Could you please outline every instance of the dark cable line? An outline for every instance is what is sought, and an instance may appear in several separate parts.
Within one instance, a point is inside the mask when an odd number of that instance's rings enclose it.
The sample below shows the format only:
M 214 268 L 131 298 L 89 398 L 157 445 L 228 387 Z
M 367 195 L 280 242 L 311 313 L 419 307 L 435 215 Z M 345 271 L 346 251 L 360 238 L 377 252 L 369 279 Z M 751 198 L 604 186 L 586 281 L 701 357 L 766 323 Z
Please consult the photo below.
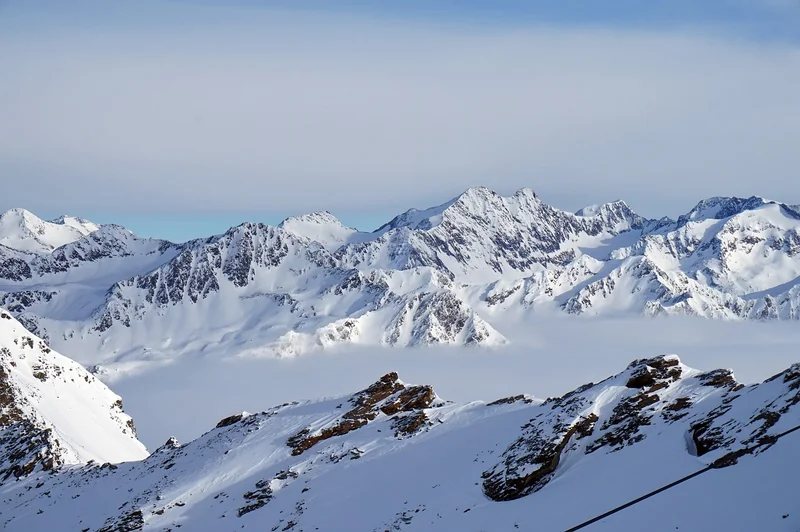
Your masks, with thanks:
M 773 436 L 767 441 L 753 447 L 745 447 L 737 451 L 732 452 L 725 455 L 704 468 L 648 493 L 640 497 L 615 508 L 566 530 L 565 532 L 575 532 L 643 501 L 660 493 L 678 485 L 702 474 L 714 469 L 719 469 L 736 464 L 736 459 L 745 454 L 752 454 L 757 448 L 768 444 L 772 445 L 783 437 L 796 431 L 800 430 L 800 424 L 788 430 Z

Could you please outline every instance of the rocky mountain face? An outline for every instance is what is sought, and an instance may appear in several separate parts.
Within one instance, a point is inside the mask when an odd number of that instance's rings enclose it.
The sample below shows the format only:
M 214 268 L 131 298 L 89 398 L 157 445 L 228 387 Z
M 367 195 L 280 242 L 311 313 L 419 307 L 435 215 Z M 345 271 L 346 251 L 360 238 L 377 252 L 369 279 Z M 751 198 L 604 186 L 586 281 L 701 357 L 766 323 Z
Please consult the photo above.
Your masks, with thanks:
M 794 487 L 800 469 L 795 458 L 800 426 L 800 367 L 794 366 L 760 384 L 743 386 L 729 370 L 702 372 L 684 366 L 675 355 L 633 361 L 624 371 L 596 384 L 589 383 L 561 396 L 541 401 L 519 394 L 491 402 L 451 403 L 439 397 L 431 386 L 405 384 L 392 372 L 352 395 L 316 401 L 287 403 L 255 414 L 241 413 L 225 418 L 199 439 L 183 445 L 172 438 L 143 460 L 115 465 L 90 463 L 45 472 L 35 468 L 15 481 L 0 485 L 0 516 L 5 530 L 67 530 L 100 531 L 177 530 L 210 531 L 247 529 L 293 531 L 341 529 L 385 531 L 458 530 L 566 530 L 686 476 L 688 480 L 592 525 L 591 530 L 640 530 L 645 521 L 652 530 L 795 530 L 800 524 Z
M 336 255 L 355 267 L 381 267 L 400 269 L 423 266 L 436 268 L 449 274 L 455 280 L 463 282 L 486 282 L 509 276 L 520 276 L 545 267 L 563 266 L 577 257 L 581 243 L 597 242 L 624 232 L 641 229 L 647 221 L 634 213 L 623 201 L 601 206 L 590 216 L 581 216 L 558 210 L 543 203 L 531 189 L 523 189 L 507 199 L 486 188 L 471 189 L 447 204 L 425 211 L 407 211 L 376 231 L 381 237 L 373 240 L 341 248 Z
M 73 282 L 75 277 L 82 281 L 97 274 L 99 267 L 106 267 L 116 270 L 108 273 L 113 277 L 129 272 L 132 265 L 135 269 L 141 263 L 153 263 L 152 257 L 158 263 L 173 257 L 180 246 L 164 241 L 138 238 L 129 231 L 119 226 L 105 225 L 81 238 L 44 253 L 32 253 L 0 246 L 0 281 L 23 284 L 44 282 L 63 283 Z
M 79 364 L 51 350 L 45 342 L 28 331 L 7 312 L 0 309 L 0 484 L 7 484 L 41 472 L 53 472 L 65 466 L 93 461 L 101 463 L 140 459 L 148 455 L 145 448 L 136 438 L 133 420 L 122 411 L 122 400 Z
M 341 344 L 413 346 L 437 344 L 494 346 L 507 342 L 500 330 L 507 316 L 532 316 L 538 313 L 680 315 L 725 319 L 798 319 L 800 312 L 800 214 L 795 207 L 758 198 L 710 198 L 677 219 L 644 219 L 622 201 L 587 207 L 574 214 L 548 206 L 529 188 L 505 198 L 486 188 L 475 188 L 438 207 L 407 211 L 370 234 L 346 227 L 327 211 L 289 218 L 276 227 L 248 222 L 219 235 L 182 244 L 139 238 L 119 226 L 100 226 L 72 218 L 38 224 L 28 212 L 12 211 L 3 216 L 4 244 L 0 243 L 0 303 L 22 323 L 64 353 L 99 352 L 98 363 L 122 371 L 145 361 L 157 361 L 210 350 L 236 356 L 287 356 Z M 67 228 L 72 236 L 63 243 L 50 237 L 52 227 Z

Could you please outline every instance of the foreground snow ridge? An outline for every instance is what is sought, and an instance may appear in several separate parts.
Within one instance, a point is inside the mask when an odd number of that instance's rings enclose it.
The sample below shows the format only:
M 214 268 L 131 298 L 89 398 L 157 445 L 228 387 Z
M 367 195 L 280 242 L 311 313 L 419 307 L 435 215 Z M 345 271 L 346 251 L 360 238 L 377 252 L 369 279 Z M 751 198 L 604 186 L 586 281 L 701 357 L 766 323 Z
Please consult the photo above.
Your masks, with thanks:
M 800 468 L 796 459 L 800 432 L 790 432 L 800 424 L 800 365 L 796 365 L 762 383 L 745 387 L 727 370 L 696 372 L 671 355 L 633 361 L 622 373 L 542 402 L 521 394 L 486 403 L 455 404 L 439 398 L 432 387 L 407 385 L 391 372 L 355 394 L 321 400 L 283 404 L 257 414 L 237 414 L 224 419 L 198 439 L 183 446 L 172 438 L 142 461 L 117 464 L 54 464 L 49 472 L 39 468 L 17 472 L 0 484 L 0 517 L 6 530 L 68 530 L 101 531 L 175 530 L 212 531 L 248 529 L 294 531 L 333 530 L 399 531 L 436 530 L 566 530 L 585 522 L 589 530 L 638 530 L 661 507 L 654 530 L 796 530 L 800 523 L 794 487 Z M 593 518 L 693 473 L 707 471 L 626 509 L 592 522 Z
M 89 461 L 112 462 L 141 459 L 147 456 L 146 448 L 137 440 L 133 420 L 123 412 L 121 399 L 79 364 L 51 350 L 47 344 L 29 332 L 8 313 L 0 309 L 0 483 L 43 471 L 51 471 L 70 464 L 82 464 Z
M 794 206 L 755 197 L 706 199 L 676 220 L 642 218 L 623 201 L 587 207 L 572 214 L 547 205 L 529 188 L 505 198 L 487 188 L 474 188 L 439 206 L 403 213 L 369 234 L 345 226 L 327 211 L 292 217 L 275 227 L 247 222 L 222 234 L 181 244 L 140 238 L 121 227 L 66 217 L 46 223 L 24 210 L 12 210 L 0 217 L 0 303 L 30 330 L 65 354 L 95 353 L 99 371 L 123 371 L 184 356 L 293 356 L 342 344 L 405 346 L 445 345 L 498 346 L 508 342 L 502 328 L 511 320 L 522 321 L 541 315 L 690 315 L 716 319 L 800 320 L 800 215 Z

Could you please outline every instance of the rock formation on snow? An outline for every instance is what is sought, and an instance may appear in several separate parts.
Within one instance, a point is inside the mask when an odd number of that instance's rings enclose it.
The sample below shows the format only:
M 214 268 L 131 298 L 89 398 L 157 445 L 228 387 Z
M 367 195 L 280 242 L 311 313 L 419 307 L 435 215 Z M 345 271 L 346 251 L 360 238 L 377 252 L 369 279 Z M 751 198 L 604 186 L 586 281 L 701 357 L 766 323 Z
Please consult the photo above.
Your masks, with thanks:
M 738 384 L 730 370 L 702 372 L 686 367 L 674 354 L 633 361 L 624 371 L 600 382 L 584 385 L 562 396 L 541 401 L 520 394 L 488 403 L 457 404 L 440 399 L 431 386 L 405 384 L 392 372 L 355 394 L 315 401 L 286 403 L 255 414 L 241 413 L 224 418 L 206 434 L 183 446 L 172 438 L 142 461 L 113 465 L 87 462 L 88 454 L 78 454 L 62 461 L 73 466 L 56 468 L 55 449 L 31 466 L 8 470 L 19 479 L 0 485 L 0 517 L 6 530 L 46 530 L 123 531 L 184 529 L 198 531 L 254 529 L 290 531 L 339 529 L 364 530 L 564 530 L 694 473 L 692 478 L 657 495 L 658 521 L 663 530 L 720 528 L 732 530 L 797 528 L 795 485 L 799 468 L 795 458 L 800 424 L 800 367 L 796 365 L 757 385 Z M 592 526 L 592 530 L 637 529 L 655 510 L 644 501 Z M 113 438 L 103 440 L 101 448 L 117 458 L 136 458 L 121 451 L 135 440 L 114 424 L 123 419 L 108 400 L 96 413 L 108 417 Z M 61 373 L 48 366 L 45 382 L 62 381 L 61 399 L 85 396 L 85 390 L 62 377 L 76 371 L 59 359 Z M 51 421 L 52 438 L 73 446 L 76 433 L 58 432 L 69 425 L 66 419 Z M 14 361 L 40 359 L 36 339 L 33 346 L 16 346 Z M 0 448 L 5 465 L 21 454 L 5 445 Z M 90 415 L 90 410 L 74 412 L 71 420 Z M 88 382 L 94 391 L 108 392 L 95 382 Z M 27 415 L 46 408 L 41 400 Z M 98 405 L 85 400 L 81 406 L 91 409 Z M 19 365 L 12 371 L 29 372 Z

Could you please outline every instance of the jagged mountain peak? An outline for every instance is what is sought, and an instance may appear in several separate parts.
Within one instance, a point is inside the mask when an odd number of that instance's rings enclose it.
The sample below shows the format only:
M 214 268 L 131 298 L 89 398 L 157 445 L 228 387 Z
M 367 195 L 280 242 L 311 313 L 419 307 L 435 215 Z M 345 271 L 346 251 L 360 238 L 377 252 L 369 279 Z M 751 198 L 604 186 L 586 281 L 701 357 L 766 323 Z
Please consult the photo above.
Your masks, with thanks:
M 412 208 L 397 216 L 374 231 L 374 234 L 379 235 L 395 229 L 406 228 L 412 230 L 424 230 L 429 229 L 438 224 L 441 220 L 442 213 L 460 198 L 454 198 L 446 203 L 425 209 Z
M 257 251 L 272 247 L 280 254 L 285 254 L 290 246 L 297 251 L 301 247 L 313 255 L 319 254 L 320 249 L 325 248 L 324 243 L 312 239 L 307 236 L 291 230 L 283 225 L 274 226 L 258 222 L 245 222 L 230 228 L 223 234 L 210 239 L 192 241 L 186 249 L 202 250 L 210 245 L 227 247 L 232 251 L 239 252 L 243 250 Z
M 77 240 L 97 230 L 99 226 L 87 220 L 72 217 L 64 216 L 52 221 L 45 221 L 26 209 L 14 208 L 0 214 L 0 245 L 20 251 L 36 253 L 48 253 L 57 248 Z
M 52 339 L 57 349 L 97 350 L 99 363 L 122 364 L 123 350 L 158 351 L 157 359 L 193 352 L 188 346 L 199 338 L 223 353 L 297 354 L 342 342 L 389 345 L 458 344 L 496 345 L 507 340 L 499 331 L 507 313 L 562 312 L 591 315 L 614 313 L 689 314 L 728 319 L 800 319 L 800 215 L 789 207 L 759 198 L 710 198 L 699 203 L 680 223 L 668 219 L 648 220 L 636 214 L 625 201 L 610 202 L 571 213 L 549 206 L 527 187 L 505 197 L 485 187 L 474 187 L 438 207 L 408 210 L 372 234 L 357 232 L 325 211 L 290 217 L 277 226 L 248 222 L 211 237 L 181 244 L 139 238 L 120 226 L 106 225 L 75 241 L 45 253 L 27 253 L 0 246 L 0 278 L 5 282 L 0 301 L 38 335 Z M 7 220 L 31 218 L 23 212 L 8 214 Z
M 430 230 L 440 225 L 442 221 L 449 218 L 455 220 L 461 215 L 480 218 L 487 221 L 496 220 L 500 217 L 507 216 L 518 218 L 524 221 L 543 212 L 545 216 L 562 216 L 571 214 L 545 204 L 532 188 L 522 187 L 510 196 L 506 197 L 486 187 L 481 186 L 470 188 L 446 203 L 426 209 L 411 209 L 400 215 L 378 229 L 375 233 L 381 233 L 402 227 L 406 227 L 412 230 Z M 574 214 L 576 216 L 592 218 L 601 217 L 620 219 L 625 218 L 639 222 L 644 221 L 623 201 L 619 200 L 614 202 L 588 207 Z
M 460 204 L 471 208 L 473 212 L 486 214 L 492 210 L 508 211 L 513 215 L 519 215 L 523 216 L 528 212 L 543 209 L 551 213 L 571 214 L 542 202 L 541 198 L 532 188 L 526 187 L 520 188 L 510 196 L 505 197 L 487 187 L 475 187 L 469 189 L 446 205 L 450 209 L 455 204 Z M 625 217 L 642 220 L 625 201 L 620 199 L 610 202 L 588 206 L 581 209 L 574 213 L 575 216 L 590 218 L 604 216 Z
M 475 186 L 467 189 L 458 196 L 457 196 L 456 201 L 460 201 L 464 202 L 469 201 L 492 201 L 502 197 L 499 193 L 485 186 Z M 522 189 L 518 192 L 522 193 Z
M 460 210 L 466 210 L 474 214 L 484 216 L 493 216 L 495 212 L 507 212 L 513 215 L 529 210 L 538 208 L 543 204 L 541 199 L 532 188 L 524 187 L 517 190 L 510 196 L 504 196 L 488 187 L 481 186 L 470 188 L 449 202 L 443 212 L 456 213 Z
M 538 203 L 538 198 L 531 189 L 521 189 L 509 197 L 504 197 L 495 191 L 485 187 L 474 187 L 467 190 L 459 196 L 455 200 L 444 212 L 449 213 L 455 213 L 463 209 L 477 215 L 491 216 L 496 212 L 502 212 L 507 211 L 512 212 L 517 211 L 523 206 L 532 203 Z
M 326 210 L 322 211 L 316 211 L 288 217 L 279 224 L 279 227 L 285 227 L 290 226 L 295 223 L 322 224 L 344 225 L 340 220 L 329 211 Z
M 12 208 L 0 214 L 0 220 L 6 223 L 39 223 L 43 221 L 30 211 L 23 208 Z
M 388 231 L 405 227 L 411 230 L 429 230 L 439 225 L 447 213 L 462 210 L 473 212 L 486 212 L 493 209 L 504 209 L 508 208 L 503 204 L 504 199 L 500 194 L 484 186 L 469 188 L 457 196 L 445 203 L 424 209 L 412 208 L 399 215 L 379 228 L 374 232 L 381 234 Z M 511 198 L 520 200 L 538 198 L 531 189 L 524 188 L 517 191 Z
M 520 187 L 514 194 L 515 197 L 523 197 L 539 199 L 539 197 L 533 189 L 529 187 Z
M 730 197 L 717 196 L 702 200 L 690 210 L 687 214 L 683 215 L 678 218 L 678 225 L 681 226 L 692 221 L 699 221 L 711 219 L 722 219 L 730 217 L 748 210 L 753 210 L 766 204 L 775 203 L 771 201 L 758 196 L 752 196 L 748 198 Z
M 280 223 L 278 227 L 298 236 L 320 243 L 331 252 L 345 244 L 375 238 L 371 234 L 361 232 L 354 228 L 346 226 L 336 217 L 328 211 L 319 211 L 287 218 Z
M 461 282 L 493 281 L 506 275 L 524 275 L 551 264 L 563 265 L 577 257 L 584 249 L 600 245 L 604 240 L 624 232 L 642 228 L 646 220 L 636 214 L 624 203 L 608 204 L 592 217 L 580 216 L 554 208 L 545 203 L 529 188 L 520 189 L 513 196 L 505 197 L 485 187 L 474 187 L 447 203 L 429 209 L 407 211 L 379 229 L 380 239 L 338 251 L 349 263 L 359 267 L 376 262 L 382 267 L 406 269 L 410 267 L 429 266 L 445 270 Z
M 79 217 L 67 215 L 62 215 L 54 219 L 48 221 L 51 223 L 62 225 L 66 225 L 86 232 L 87 234 L 100 228 L 100 226 L 89 220 Z
M 597 216 L 605 212 L 612 211 L 626 210 L 627 211 L 633 212 L 630 206 L 623 200 L 619 199 L 606 203 L 589 205 L 582 208 L 575 212 L 575 216 L 588 217 L 592 217 Z

